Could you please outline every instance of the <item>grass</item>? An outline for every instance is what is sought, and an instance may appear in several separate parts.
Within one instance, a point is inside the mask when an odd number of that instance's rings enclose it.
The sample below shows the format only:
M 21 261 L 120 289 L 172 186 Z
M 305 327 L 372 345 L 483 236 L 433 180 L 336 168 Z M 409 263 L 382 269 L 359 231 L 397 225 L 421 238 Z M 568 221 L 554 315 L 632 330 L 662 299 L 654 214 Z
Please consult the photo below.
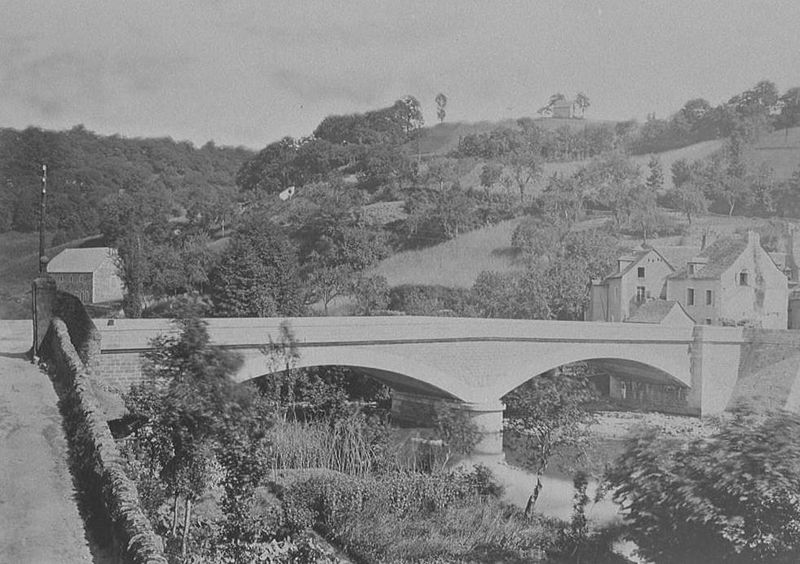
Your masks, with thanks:
M 789 179 L 800 166 L 800 126 L 784 130 L 775 131 L 763 137 L 747 155 L 748 161 L 757 167 L 762 164 L 766 164 L 773 169 L 776 180 L 782 180 Z
M 510 246 L 512 233 L 522 219 L 513 219 L 482 229 L 467 233 L 452 240 L 429 248 L 398 253 L 381 262 L 372 273 L 385 276 L 390 286 L 406 284 L 436 284 L 454 287 L 471 287 L 480 272 L 490 270 L 505 272 L 516 268 L 513 252 Z
M 7 232 L 0 235 L 0 319 L 22 319 L 30 317 L 30 285 L 32 281 L 38 274 L 38 248 L 39 240 L 38 233 L 29 233 Z M 45 253 L 47 257 L 51 258 L 66 248 L 76 247 L 90 238 L 85 238 L 55 247 L 47 247 Z

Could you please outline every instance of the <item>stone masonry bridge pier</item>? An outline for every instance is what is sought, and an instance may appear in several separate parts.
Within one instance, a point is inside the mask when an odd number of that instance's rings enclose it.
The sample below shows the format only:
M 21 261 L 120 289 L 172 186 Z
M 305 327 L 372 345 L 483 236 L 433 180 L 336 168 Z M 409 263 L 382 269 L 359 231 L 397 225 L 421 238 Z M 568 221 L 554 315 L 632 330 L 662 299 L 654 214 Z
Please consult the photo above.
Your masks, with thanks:
M 797 371 L 796 355 L 800 352 L 800 332 L 752 330 L 706 326 L 677 327 L 637 324 L 395 316 L 387 317 L 243 318 L 207 319 L 213 344 L 238 351 L 245 360 L 235 379 L 245 381 L 281 370 L 261 352 L 266 343 L 281 340 L 281 323 L 288 323 L 299 353 L 297 368 L 326 365 L 346 366 L 374 377 L 393 388 L 393 417 L 399 420 L 422 422 L 435 399 L 458 400 L 486 434 L 478 450 L 484 453 L 502 452 L 502 397 L 529 379 L 557 367 L 577 361 L 589 361 L 616 373 L 653 382 L 668 383 L 686 388 L 689 410 L 697 415 L 720 414 L 742 390 L 758 393 L 751 376 L 780 360 Z M 95 371 L 122 389 L 141 379 L 141 354 L 149 348 L 152 337 L 176 330 L 168 320 L 99 320 L 94 321 L 101 334 L 101 353 Z M 800 398 L 800 386 L 794 386 L 795 378 L 783 379 L 783 395 Z

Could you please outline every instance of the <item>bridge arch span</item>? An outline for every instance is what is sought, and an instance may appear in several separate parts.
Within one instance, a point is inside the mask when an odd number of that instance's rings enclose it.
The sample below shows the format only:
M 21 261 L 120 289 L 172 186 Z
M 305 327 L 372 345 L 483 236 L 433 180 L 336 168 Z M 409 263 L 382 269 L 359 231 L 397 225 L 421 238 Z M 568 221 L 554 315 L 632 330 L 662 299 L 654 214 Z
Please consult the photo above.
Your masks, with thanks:
M 580 359 L 561 364 L 556 364 L 542 369 L 542 365 L 538 364 L 532 371 L 526 375 L 518 374 L 506 381 L 505 391 L 501 394 L 501 398 L 518 387 L 535 378 L 551 370 L 570 364 L 578 362 L 584 362 L 609 374 L 626 377 L 640 381 L 670 385 L 685 388 L 689 388 L 688 384 L 672 374 L 651 364 L 625 359 L 613 358 L 588 358 Z
M 320 366 L 341 366 L 350 368 L 375 378 L 396 390 L 436 397 L 464 401 L 469 401 L 469 390 L 463 381 L 456 378 L 450 373 L 424 362 L 368 349 L 357 350 L 358 346 L 346 349 L 332 348 L 303 348 L 299 357 L 293 366 L 297 368 L 308 368 Z M 242 365 L 234 377 L 236 381 L 241 382 L 264 376 L 279 371 L 269 365 L 266 357 L 260 353 L 249 353 L 244 355 Z

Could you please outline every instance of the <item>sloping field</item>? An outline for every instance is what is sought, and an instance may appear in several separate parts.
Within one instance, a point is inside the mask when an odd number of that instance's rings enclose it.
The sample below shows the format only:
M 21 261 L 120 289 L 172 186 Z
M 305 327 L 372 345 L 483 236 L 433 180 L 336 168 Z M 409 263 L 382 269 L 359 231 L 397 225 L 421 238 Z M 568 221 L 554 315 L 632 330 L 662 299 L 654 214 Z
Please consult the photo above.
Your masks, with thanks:
M 708 157 L 723 146 L 723 140 L 711 140 L 681 148 L 656 154 L 660 161 L 664 172 L 664 191 L 673 188 L 671 173 L 671 167 L 674 162 L 680 159 L 692 161 Z M 546 185 L 547 179 L 555 174 L 569 176 L 588 163 L 588 159 L 581 161 L 559 162 L 549 162 L 544 164 L 544 172 L 537 182 L 528 187 L 528 194 L 538 194 Z M 459 179 L 462 187 L 480 188 L 480 173 L 484 163 L 480 162 L 466 174 Z M 637 155 L 630 158 L 641 168 L 644 177 L 648 174 L 648 164 L 652 155 Z M 504 186 L 496 185 L 493 191 L 505 191 Z
M 470 232 L 450 241 L 425 249 L 401 252 L 384 260 L 374 269 L 373 273 L 385 276 L 390 286 L 406 284 L 437 284 L 456 287 L 471 287 L 479 273 L 485 270 L 506 271 L 516 268 L 510 244 L 512 233 L 522 219 L 514 219 L 486 228 Z
M 763 137 L 748 154 L 748 159 L 753 165 L 758 166 L 764 163 L 773 168 L 776 180 L 785 180 L 791 178 L 794 172 L 800 169 L 800 127 L 776 131 Z
M 446 154 L 457 148 L 460 138 L 469 134 L 489 132 L 499 127 L 518 128 L 515 118 L 496 122 L 485 121 L 472 123 L 468 122 L 450 122 L 442 123 L 423 129 L 422 135 L 419 141 L 419 152 L 425 156 Z M 572 129 L 581 129 L 587 126 L 606 124 L 613 125 L 618 122 L 586 119 L 550 118 L 535 118 L 534 120 L 538 128 L 549 130 L 553 130 L 566 126 Z

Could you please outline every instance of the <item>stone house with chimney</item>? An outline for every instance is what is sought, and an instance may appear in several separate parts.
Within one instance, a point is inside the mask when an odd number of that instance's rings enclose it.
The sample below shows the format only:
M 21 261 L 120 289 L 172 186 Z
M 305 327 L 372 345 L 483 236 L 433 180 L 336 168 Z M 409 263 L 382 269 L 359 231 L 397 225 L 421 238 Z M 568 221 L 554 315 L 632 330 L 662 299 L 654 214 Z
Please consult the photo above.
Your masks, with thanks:
M 720 238 L 691 259 L 685 266 L 668 276 L 666 299 L 678 301 L 698 324 L 721 325 L 736 325 L 749 324 L 763 328 L 786 329 L 788 325 L 788 278 L 784 271 L 778 267 L 772 257 L 761 247 L 759 235 L 753 231 L 749 231 L 745 239 Z
M 618 271 L 599 282 L 593 282 L 590 292 L 590 304 L 585 319 L 593 321 L 626 321 L 632 318 L 640 307 L 654 300 L 666 300 L 679 304 L 685 314 L 699 324 L 727 325 L 746 324 L 767 328 L 785 329 L 788 325 L 789 291 L 786 266 L 777 266 L 775 260 L 761 247 L 759 235 L 751 230 L 745 239 L 725 237 L 702 249 L 692 247 L 664 249 L 644 249 L 619 258 Z M 658 323 L 684 322 L 683 315 L 670 309 L 672 315 L 663 317 Z M 653 316 L 639 315 L 645 320 Z
M 601 281 L 592 283 L 590 294 L 590 305 L 586 319 L 592 321 L 620 322 L 626 320 L 641 306 L 650 300 L 666 298 L 665 282 L 667 277 L 676 270 L 663 255 L 654 247 L 633 252 L 619 257 L 617 271 Z

